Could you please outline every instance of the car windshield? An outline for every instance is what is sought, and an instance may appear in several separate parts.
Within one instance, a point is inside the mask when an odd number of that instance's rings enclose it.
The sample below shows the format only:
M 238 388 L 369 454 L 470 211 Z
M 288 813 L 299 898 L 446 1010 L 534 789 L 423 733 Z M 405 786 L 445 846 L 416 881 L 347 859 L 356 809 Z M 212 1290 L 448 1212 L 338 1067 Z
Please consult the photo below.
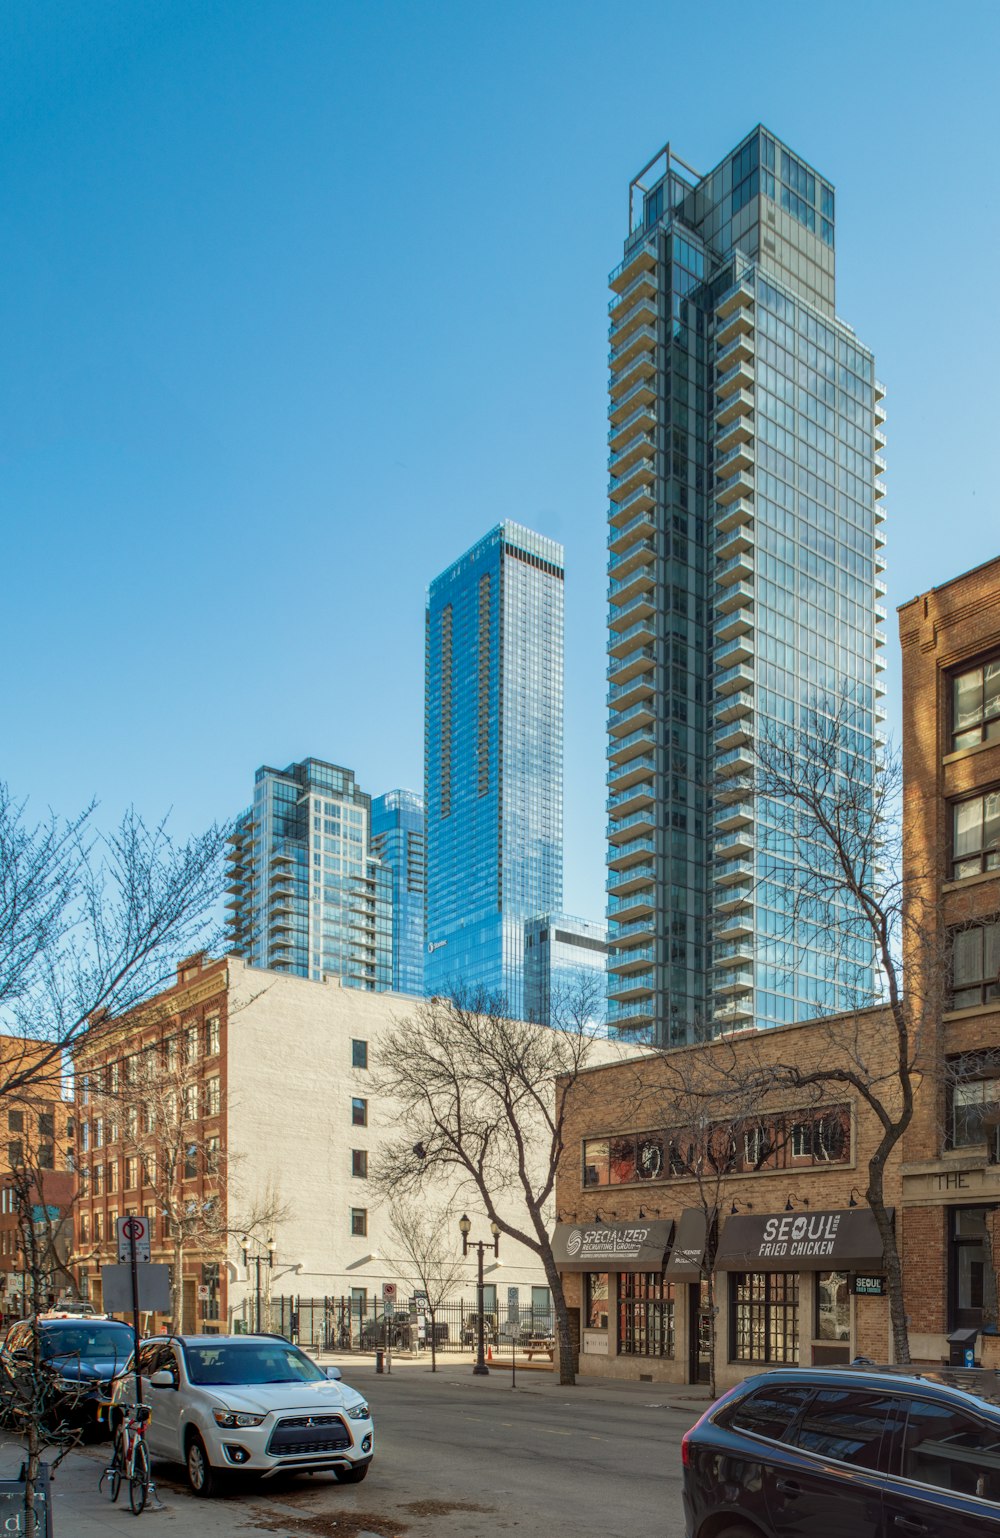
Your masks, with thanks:
M 324 1380 L 326 1376 L 304 1353 L 292 1345 L 276 1341 L 265 1343 L 256 1342 L 194 1345 L 186 1343 L 184 1348 L 190 1382 L 202 1385 L 257 1385 L 270 1383 L 309 1382 Z
M 52 1329 L 43 1329 L 41 1333 L 41 1348 L 43 1359 L 50 1360 L 69 1356 L 111 1358 L 125 1361 L 132 1349 L 132 1333 L 127 1326 L 104 1322 L 75 1324 Z

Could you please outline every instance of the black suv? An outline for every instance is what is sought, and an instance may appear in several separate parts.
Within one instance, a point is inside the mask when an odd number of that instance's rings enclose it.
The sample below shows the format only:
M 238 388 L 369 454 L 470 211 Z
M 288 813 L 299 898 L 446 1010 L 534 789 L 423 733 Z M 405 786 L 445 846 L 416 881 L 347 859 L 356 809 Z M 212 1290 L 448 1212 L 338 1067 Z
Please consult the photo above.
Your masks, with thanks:
M 99 1406 L 111 1397 L 114 1379 L 123 1372 L 133 1347 L 133 1331 L 123 1323 L 105 1317 L 81 1318 L 42 1318 L 19 1321 L 11 1327 L 0 1351 L 0 1411 L 12 1426 L 17 1427 L 19 1407 L 34 1403 L 51 1431 L 63 1423 L 79 1425 L 86 1431 L 97 1432 Z M 41 1382 L 33 1382 L 32 1370 L 34 1331 L 39 1333 Z
M 920 1377 L 880 1371 L 787 1369 L 752 1377 L 717 1400 L 682 1440 L 683 1490 L 687 1538 L 946 1538 L 1000 1538 L 1000 1407 L 969 1392 Z

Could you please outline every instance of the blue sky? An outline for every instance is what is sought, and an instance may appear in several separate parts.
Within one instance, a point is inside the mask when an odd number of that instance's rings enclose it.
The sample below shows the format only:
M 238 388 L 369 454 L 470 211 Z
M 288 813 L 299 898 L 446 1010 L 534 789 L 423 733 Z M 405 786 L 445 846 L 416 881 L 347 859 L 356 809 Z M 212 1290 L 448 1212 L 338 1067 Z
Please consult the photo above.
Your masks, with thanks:
M 875 351 L 888 392 L 889 605 L 999 553 L 1000 521 L 984 445 L 997 439 L 996 316 L 998 94 L 995 77 L 1000 11 L 994 4 L 856 3 L 673 5 L 398 3 L 274 0 L 108 3 L 19 0 L 0 19 L 0 159 L 5 232 L 0 254 L 3 727 L 0 772 L 38 810 L 71 811 L 96 794 L 110 820 L 130 801 L 184 833 L 247 802 L 255 766 L 314 754 L 351 765 L 371 792 L 422 781 L 422 632 L 425 583 L 503 516 L 564 541 L 567 554 L 566 907 L 592 917 L 603 912 L 606 275 L 621 257 L 629 178 L 668 138 L 687 161 L 706 170 L 761 119 L 837 185 L 838 310 Z M 898 651 L 891 611 L 890 723 L 898 720 Z

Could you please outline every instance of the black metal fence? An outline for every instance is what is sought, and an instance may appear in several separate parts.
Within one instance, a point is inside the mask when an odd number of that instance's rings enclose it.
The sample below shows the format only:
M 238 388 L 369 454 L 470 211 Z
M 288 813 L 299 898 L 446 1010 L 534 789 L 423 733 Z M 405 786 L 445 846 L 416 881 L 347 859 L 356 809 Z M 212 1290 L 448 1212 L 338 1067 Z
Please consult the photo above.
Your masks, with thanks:
M 386 1306 L 379 1298 L 275 1296 L 270 1301 L 271 1327 L 306 1348 L 323 1351 L 367 1352 L 380 1347 L 405 1352 L 430 1351 L 432 1322 L 429 1313 L 418 1308 Z M 519 1350 L 535 1348 L 542 1353 L 554 1330 L 551 1311 L 507 1305 L 498 1312 L 484 1314 L 484 1339 L 496 1355 L 509 1354 L 515 1341 Z M 475 1350 L 478 1332 L 478 1314 L 474 1303 L 450 1300 L 435 1311 L 434 1334 L 437 1351 L 461 1353 Z

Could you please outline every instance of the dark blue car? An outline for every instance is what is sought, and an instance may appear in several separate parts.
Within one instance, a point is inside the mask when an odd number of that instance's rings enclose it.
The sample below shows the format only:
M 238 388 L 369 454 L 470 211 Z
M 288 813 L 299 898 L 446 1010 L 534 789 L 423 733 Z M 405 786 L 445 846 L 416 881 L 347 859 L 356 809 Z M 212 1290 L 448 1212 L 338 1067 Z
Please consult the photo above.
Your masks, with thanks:
M 132 1351 L 133 1335 L 128 1325 L 112 1319 L 98 1317 L 25 1320 L 12 1325 L 0 1350 L 0 1371 L 3 1375 L 4 1402 L 17 1404 L 18 1390 L 32 1372 L 34 1331 L 38 1331 L 46 1418 L 51 1421 L 62 1420 L 91 1432 L 98 1428 L 98 1405 L 111 1397 L 113 1379 L 123 1372 Z
M 888 1538 L 1000 1538 L 1000 1407 L 976 1395 L 924 1377 L 854 1370 L 788 1369 L 751 1377 L 717 1401 L 682 1440 L 685 1538 Z

